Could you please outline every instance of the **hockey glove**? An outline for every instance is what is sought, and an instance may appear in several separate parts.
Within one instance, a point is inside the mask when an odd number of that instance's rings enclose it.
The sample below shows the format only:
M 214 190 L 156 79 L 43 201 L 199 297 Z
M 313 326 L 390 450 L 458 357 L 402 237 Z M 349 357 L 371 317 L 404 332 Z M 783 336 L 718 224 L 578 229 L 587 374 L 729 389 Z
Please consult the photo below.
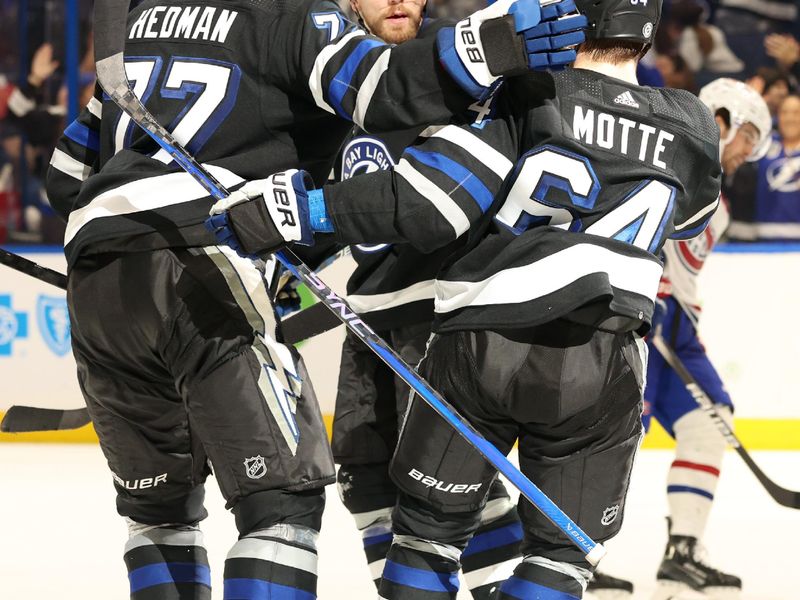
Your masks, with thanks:
M 582 30 L 588 23 L 583 15 L 565 16 L 577 9 L 573 0 L 557 0 L 540 8 L 539 0 L 500 0 L 453 26 L 441 29 L 437 35 L 439 55 L 445 69 L 464 90 L 477 99 L 484 100 L 491 94 L 502 76 L 518 75 L 531 68 L 551 68 L 566 65 L 575 59 L 575 50 L 566 47 L 584 42 L 585 37 Z
M 275 251 L 287 243 L 292 242 L 304 245 L 313 245 L 313 232 L 309 221 L 308 200 L 308 188 L 313 189 L 313 182 L 308 172 L 291 169 L 271 176 L 265 179 L 250 181 L 226 198 L 215 202 L 205 223 L 207 229 L 215 234 L 218 243 L 230 246 L 240 254 L 251 255 Z

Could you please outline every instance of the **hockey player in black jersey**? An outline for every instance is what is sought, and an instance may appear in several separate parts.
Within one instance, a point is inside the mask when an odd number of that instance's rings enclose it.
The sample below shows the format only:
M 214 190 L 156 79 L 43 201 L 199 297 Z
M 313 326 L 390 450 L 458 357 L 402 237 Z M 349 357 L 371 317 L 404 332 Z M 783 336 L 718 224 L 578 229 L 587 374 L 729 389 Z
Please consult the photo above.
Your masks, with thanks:
M 396 445 L 398 430 L 408 403 L 409 389 L 379 358 L 354 336 L 348 333 L 342 348 L 332 442 L 333 459 L 339 466 L 337 478 L 340 495 L 361 533 L 366 556 L 375 584 L 379 583 L 386 555 L 391 545 L 391 513 L 396 502 L 397 490 L 389 476 L 389 461 Z M 358 265 L 347 283 L 348 299 L 364 321 L 390 343 L 408 364 L 417 365 L 423 356 L 433 318 L 433 279 L 454 246 L 450 245 L 429 254 L 423 254 L 409 244 L 351 245 L 352 256 Z M 478 530 L 462 556 L 462 571 L 473 598 L 491 598 L 493 589 L 509 575 L 518 560 L 522 531 L 516 509 L 502 483 L 498 479 L 493 485 Z M 377 0 L 353 0 L 351 5 L 365 28 L 388 42 L 399 43 L 415 37 L 435 36 L 448 22 L 423 19 L 424 3 Z M 377 170 L 390 168 L 421 131 L 419 127 L 375 136 L 355 126 L 335 165 L 336 178 L 342 180 Z M 464 118 L 482 120 L 481 106 L 474 106 Z
M 595 540 L 609 540 L 621 526 L 631 464 L 642 433 L 641 413 L 645 347 L 639 335 L 649 330 L 662 266 L 656 255 L 667 238 L 691 238 L 704 228 L 718 203 L 720 183 L 719 131 L 709 111 L 692 95 L 684 91 L 641 87 L 634 76 L 637 60 L 651 43 L 660 13 L 660 2 L 632 3 L 628 0 L 578 1 L 590 21 L 589 41 L 580 48 L 575 68 L 553 74 L 528 74 L 506 81 L 493 102 L 493 114 L 481 128 L 448 126 L 406 151 L 395 168 L 309 191 L 300 172 L 283 173 L 243 186 L 240 197 L 217 203 L 209 220 L 221 236 L 247 253 L 273 248 L 298 237 L 288 230 L 284 219 L 273 219 L 276 192 L 309 241 L 313 230 L 330 232 L 342 243 L 410 242 L 427 253 L 465 234 L 470 241 L 439 274 L 436 284 L 434 332 L 419 372 L 504 453 L 518 441 L 521 468 Z M 460 554 L 474 531 L 495 471 L 425 404 L 415 398 L 411 404 L 392 463 L 392 475 L 402 492 L 393 515 L 394 541 L 384 568 L 379 594 L 385 598 L 455 598 Z M 580 598 L 592 571 L 581 553 L 524 500 L 519 507 L 524 526 L 523 561 L 500 589 L 499 598 Z
M 121 111 L 99 94 L 67 129 L 52 158 L 47 187 L 52 206 L 68 219 L 65 247 L 69 268 L 68 299 L 79 381 L 115 482 L 118 512 L 129 519 L 130 537 L 124 555 L 135 600 L 210 598 L 210 574 L 198 522 L 205 517 L 203 483 L 212 468 L 241 535 L 225 564 L 225 598 L 313 598 L 316 591 L 316 541 L 324 501 L 323 486 L 334 479 L 334 467 L 318 408 L 302 363 L 292 349 L 282 344 L 268 293 L 270 265 L 244 258 L 215 243 L 202 224 L 212 203 L 207 193 Z M 227 187 L 233 189 L 268 165 L 272 171 L 299 164 L 319 183 L 329 173 L 335 153 L 353 121 L 369 129 L 394 129 L 444 121 L 493 88 L 502 72 L 569 59 L 569 53 L 553 52 L 557 41 L 528 50 L 525 44 L 548 40 L 530 29 L 542 18 L 536 0 L 504 0 L 441 32 L 438 40 L 420 40 L 395 49 L 346 21 L 335 2 L 323 0 L 185 0 L 167 3 L 145 0 L 129 14 L 124 68 L 135 92 L 159 121 Z

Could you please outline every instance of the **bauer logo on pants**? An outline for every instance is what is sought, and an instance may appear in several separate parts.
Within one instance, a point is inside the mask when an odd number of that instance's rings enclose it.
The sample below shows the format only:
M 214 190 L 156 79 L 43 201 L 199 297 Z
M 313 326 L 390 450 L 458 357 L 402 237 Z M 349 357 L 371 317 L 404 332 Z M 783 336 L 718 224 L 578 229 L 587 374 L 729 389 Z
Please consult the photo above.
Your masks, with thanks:
M 616 505 L 604 509 L 602 518 L 601 522 L 604 526 L 608 526 L 612 524 L 616 519 L 619 513 L 620 505 Z
M 65 356 L 71 349 L 69 314 L 65 298 L 40 295 L 37 300 L 37 306 L 36 310 L 38 326 L 45 343 L 57 356 Z
M 260 479 L 266 474 L 267 470 L 265 460 L 262 456 L 258 455 L 257 456 L 245 459 L 244 464 L 247 476 L 252 479 Z

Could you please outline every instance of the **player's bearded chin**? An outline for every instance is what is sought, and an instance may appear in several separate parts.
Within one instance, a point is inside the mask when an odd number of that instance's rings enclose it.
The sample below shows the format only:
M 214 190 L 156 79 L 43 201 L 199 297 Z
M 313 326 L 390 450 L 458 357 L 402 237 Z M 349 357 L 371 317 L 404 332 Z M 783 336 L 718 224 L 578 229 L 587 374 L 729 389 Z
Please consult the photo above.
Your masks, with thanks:
M 400 4 L 392 5 L 378 18 L 376 23 L 367 25 L 373 33 L 388 43 L 399 44 L 416 37 L 422 20 L 422 11 L 424 4 L 413 2 L 405 2 Z

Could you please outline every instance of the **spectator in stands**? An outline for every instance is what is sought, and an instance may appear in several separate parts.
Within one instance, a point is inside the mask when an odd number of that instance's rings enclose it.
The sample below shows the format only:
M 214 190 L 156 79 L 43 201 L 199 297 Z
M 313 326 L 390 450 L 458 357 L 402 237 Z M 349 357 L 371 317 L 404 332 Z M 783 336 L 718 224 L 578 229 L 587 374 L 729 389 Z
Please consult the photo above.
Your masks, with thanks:
M 794 79 L 793 85 L 796 87 L 800 84 L 800 42 L 794 36 L 786 34 L 773 34 L 766 36 L 764 43 L 765 50 L 768 55 L 773 58 L 784 71 L 791 74 Z
M 775 118 L 778 112 L 778 108 L 789 93 L 790 89 L 790 84 L 789 79 L 786 73 L 780 69 L 771 67 L 762 67 L 757 70 L 755 74 L 747 80 L 747 84 L 757 90 L 762 96 L 767 104 L 771 115 Z
M 740 73 L 744 68 L 744 64 L 734 53 L 728 45 L 723 31 L 717 27 L 708 23 L 708 5 L 702 0 L 677 0 L 672 3 L 669 19 L 680 32 L 677 42 L 677 52 L 685 60 L 688 67 L 695 73 L 703 71 L 716 74 L 723 73 Z
M 738 173 L 730 188 L 734 193 L 735 203 L 732 199 L 732 223 L 728 235 L 734 239 L 750 241 L 771 241 L 800 240 L 800 94 L 790 94 L 784 98 L 777 112 L 777 133 L 765 157 L 758 162 L 755 185 L 739 180 Z

